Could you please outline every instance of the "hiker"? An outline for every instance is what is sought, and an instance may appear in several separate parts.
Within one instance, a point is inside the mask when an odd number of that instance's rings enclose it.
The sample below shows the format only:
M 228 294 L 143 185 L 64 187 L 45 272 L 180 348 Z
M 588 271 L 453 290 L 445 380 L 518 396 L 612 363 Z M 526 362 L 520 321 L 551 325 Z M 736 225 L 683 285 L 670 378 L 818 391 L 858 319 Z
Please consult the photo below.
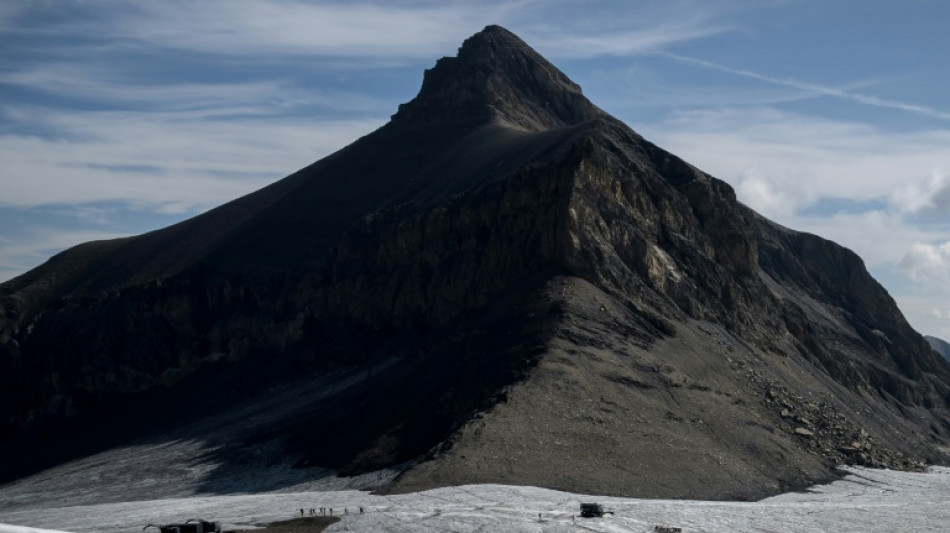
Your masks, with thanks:
M 304 512 L 303 508 L 300 508 L 300 515 L 303 516 L 304 514 Z
M 364 513 L 364 509 L 361 505 L 359 508 L 360 515 Z

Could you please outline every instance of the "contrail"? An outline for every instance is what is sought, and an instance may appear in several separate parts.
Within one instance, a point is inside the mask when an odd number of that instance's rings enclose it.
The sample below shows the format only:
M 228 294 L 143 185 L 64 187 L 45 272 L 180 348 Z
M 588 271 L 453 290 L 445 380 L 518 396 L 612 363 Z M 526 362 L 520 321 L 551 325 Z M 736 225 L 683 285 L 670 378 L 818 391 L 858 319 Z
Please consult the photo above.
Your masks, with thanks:
M 742 69 L 737 69 L 695 58 L 664 52 L 654 52 L 658 55 L 712 69 L 775 84 L 799 89 L 853 101 L 873 106 L 900 110 L 943 120 L 950 120 L 950 113 L 929 107 L 920 105 L 885 99 L 873 96 L 845 91 L 837 88 L 805 82 L 789 78 L 784 78 L 765 75 Z

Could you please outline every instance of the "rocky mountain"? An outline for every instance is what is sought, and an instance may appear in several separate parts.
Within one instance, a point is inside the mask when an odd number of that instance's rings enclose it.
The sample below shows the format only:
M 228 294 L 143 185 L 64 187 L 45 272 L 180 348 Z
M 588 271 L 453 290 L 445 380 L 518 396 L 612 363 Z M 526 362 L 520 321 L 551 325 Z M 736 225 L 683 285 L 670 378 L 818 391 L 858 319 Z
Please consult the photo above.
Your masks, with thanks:
M 16 453 L 25 460 L 0 472 L 7 479 L 131 438 L 158 439 L 168 429 L 252 402 L 314 387 L 249 422 L 242 436 L 215 443 L 217 456 L 235 467 L 293 458 L 299 468 L 327 467 L 348 475 L 396 465 L 405 470 L 387 490 L 404 491 L 464 483 L 526 484 L 586 493 L 679 498 L 753 498 L 831 478 L 841 462 L 912 470 L 928 462 L 946 463 L 950 429 L 950 366 L 908 325 L 890 296 L 867 272 L 859 256 L 831 241 L 778 226 L 738 202 L 731 187 L 651 143 L 589 102 L 576 84 L 509 31 L 493 25 L 464 41 L 456 57 L 440 59 L 425 75 L 420 93 L 379 130 L 270 186 L 179 224 L 133 238 L 85 243 L 0 286 L 0 453 Z
M 950 360 L 950 344 L 943 340 L 932 336 L 925 336 L 925 338 L 931 347 L 936 351 L 943 357 L 948 360 Z

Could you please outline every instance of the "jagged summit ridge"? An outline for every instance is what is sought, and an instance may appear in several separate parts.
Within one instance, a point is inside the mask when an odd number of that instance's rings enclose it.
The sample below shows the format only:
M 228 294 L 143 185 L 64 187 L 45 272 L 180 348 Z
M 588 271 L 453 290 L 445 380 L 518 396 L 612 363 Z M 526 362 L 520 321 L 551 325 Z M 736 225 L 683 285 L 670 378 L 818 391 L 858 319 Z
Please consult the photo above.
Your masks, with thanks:
M 496 118 L 518 128 L 533 131 L 541 131 L 579 124 L 601 116 L 602 112 L 585 98 L 580 87 L 518 37 L 502 27 L 492 25 L 464 41 L 456 57 L 444 57 L 431 69 L 426 70 L 421 90 L 416 98 L 401 106 L 393 117 L 394 121 L 421 125 L 444 124 L 448 122 L 483 122 Z

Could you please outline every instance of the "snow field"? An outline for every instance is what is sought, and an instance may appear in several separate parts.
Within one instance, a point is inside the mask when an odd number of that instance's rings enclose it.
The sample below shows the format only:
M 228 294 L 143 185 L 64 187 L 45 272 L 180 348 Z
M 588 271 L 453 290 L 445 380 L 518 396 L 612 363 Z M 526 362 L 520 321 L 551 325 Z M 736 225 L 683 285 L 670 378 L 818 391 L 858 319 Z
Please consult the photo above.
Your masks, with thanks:
M 679 526 L 686 532 L 803 532 L 950 531 L 950 468 L 934 467 L 924 474 L 848 467 L 846 478 L 799 493 L 788 493 L 756 502 L 720 502 L 673 500 L 646 500 L 588 496 L 531 487 L 484 485 L 450 487 L 406 495 L 379 496 L 356 490 L 269 493 L 221 496 L 200 494 L 185 498 L 57 507 L 0 510 L 0 523 L 73 532 L 138 532 L 148 523 L 164 523 L 194 518 L 220 521 L 226 529 L 250 529 L 266 523 L 300 517 L 299 509 L 330 507 L 344 519 L 326 531 L 405 532 L 479 532 L 500 531 L 523 532 L 649 532 L 656 525 Z M 600 502 L 616 515 L 601 519 L 580 519 L 579 502 Z M 0 533 L 29 533 L 25 530 L 0 527 Z

